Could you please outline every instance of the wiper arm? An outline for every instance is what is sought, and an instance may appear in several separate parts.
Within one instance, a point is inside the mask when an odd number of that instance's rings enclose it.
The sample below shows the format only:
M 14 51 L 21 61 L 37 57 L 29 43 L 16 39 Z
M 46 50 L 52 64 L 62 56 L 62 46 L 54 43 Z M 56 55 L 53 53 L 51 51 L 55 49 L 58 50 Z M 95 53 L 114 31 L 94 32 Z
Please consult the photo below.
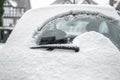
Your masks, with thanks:
M 29 47 L 32 49 L 35 49 L 46 48 L 46 49 L 51 51 L 55 49 L 62 49 L 75 50 L 73 51 L 78 52 L 79 51 L 79 47 L 75 46 L 71 44 L 52 44 L 48 45 L 41 45 L 33 47 Z

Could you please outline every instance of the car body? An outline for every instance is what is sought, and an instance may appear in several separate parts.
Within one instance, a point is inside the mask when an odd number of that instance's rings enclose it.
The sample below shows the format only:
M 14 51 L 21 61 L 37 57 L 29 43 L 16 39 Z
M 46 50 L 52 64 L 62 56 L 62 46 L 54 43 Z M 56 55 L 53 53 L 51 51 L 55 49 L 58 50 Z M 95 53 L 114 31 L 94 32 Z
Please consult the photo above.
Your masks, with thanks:
M 109 31 L 107 25 L 110 24 L 114 24 L 118 26 L 115 26 L 115 33 L 113 30 L 113 32 L 116 36 L 112 35 L 119 40 L 120 34 L 119 32 L 120 30 L 119 22 L 120 18 L 116 11 L 111 7 L 107 6 L 83 5 L 58 5 L 56 6 L 51 6 L 43 8 L 31 10 L 25 13 L 16 26 L 9 38 L 7 42 L 0 53 L 1 54 L 0 61 L 0 70 L 1 68 L 0 75 L 0 79 L 11 80 L 19 80 L 23 79 L 28 80 L 62 80 L 60 79 L 67 80 L 65 79 L 72 80 L 118 80 L 120 79 L 119 74 L 120 76 L 120 57 L 119 50 L 116 48 L 120 46 L 114 46 L 110 40 L 106 38 L 105 37 L 106 41 L 102 39 L 92 37 L 86 40 L 80 38 L 80 40 L 83 40 L 83 43 L 79 43 L 79 39 L 77 39 L 75 37 L 80 35 L 81 34 L 90 31 L 86 31 L 85 27 L 82 27 L 85 29 L 77 29 L 79 28 L 76 24 L 82 20 L 83 20 L 83 23 L 78 25 L 83 25 L 81 26 L 87 25 L 85 21 L 89 22 L 92 21 L 91 27 L 91 28 L 87 29 L 91 31 L 97 31 L 92 33 L 92 35 L 96 33 L 97 32 L 101 33 L 106 36 L 107 36 L 107 34 L 103 34 L 108 32 Z M 95 45 L 93 41 L 99 40 L 104 42 L 105 43 L 101 44 L 98 42 L 94 42 L 100 45 Z M 96 30 L 95 26 L 92 27 L 93 23 L 99 24 L 99 28 Z M 51 24 L 52 26 L 56 26 L 61 30 L 55 30 L 54 32 L 54 27 L 52 29 Z M 69 28 L 64 26 L 64 25 L 71 26 L 73 27 L 69 30 Z M 71 38 L 74 44 L 70 45 L 66 43 L 71 43 Z M 70 31 L 75 29 L 75 33 L 70 32 Z M 112 41 L 115 44 L 116 39 Z M 89 42 L 89 44 L 84 42 L 84 41 Z M 57 23 L 57 22 L 63 22 L 58 24 Z M 67 37 L 65 37 L 67 33 L 68 34 Z M 54 38 L 55 36 L 56 40 L 55 42 Z M 64 24 L 65 22 L 64 21 L 66 20 L 66 24 Z M 62 29 L 66 31 L 61 31 Z M 58 41 L 62 39 L 64 40 L 60 41 Z M 63 29 L 63 28 L 67 28 L 68 29 Z M 97 34 L 96 37 L 100 34 Z M 110 29 L 114 29 L 113 27 Z M 75 38 L 75 39 L 74 41 L 73 38 Z M 80 16 L 81 19 L 79 19 Z M 101 24 L 98 23 L 101 22 Z M 109 35 L 108 38 L 110 38 Z M 54 41 L 54 43 L 51 42 Z M 76 20 L 77 17 L 78 19 Z M 106 23 L 109 22 L 108 24 Z M 75 35 L 70 35 L 73 34 Z M 44 37 L 45 39 L 42 38 Z M 105 44 L 104 46 L 102 45 Z

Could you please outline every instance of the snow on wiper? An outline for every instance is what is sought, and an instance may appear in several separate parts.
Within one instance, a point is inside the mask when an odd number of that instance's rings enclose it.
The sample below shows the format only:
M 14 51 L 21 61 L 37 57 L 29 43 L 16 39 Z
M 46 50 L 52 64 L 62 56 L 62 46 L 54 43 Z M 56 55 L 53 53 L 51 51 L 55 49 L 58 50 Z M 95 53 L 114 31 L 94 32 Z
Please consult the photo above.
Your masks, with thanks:
M 79 47 L 76 46 L 72 44 L 51 44 L 47 45 L 39 45 L 32 47 L 29 48 L 34 49 L 46 48 L 46 49 L 51 51 L 55 49 L 61 49 L 74 50 L 76 52 L 80 51 L 79 50 Z

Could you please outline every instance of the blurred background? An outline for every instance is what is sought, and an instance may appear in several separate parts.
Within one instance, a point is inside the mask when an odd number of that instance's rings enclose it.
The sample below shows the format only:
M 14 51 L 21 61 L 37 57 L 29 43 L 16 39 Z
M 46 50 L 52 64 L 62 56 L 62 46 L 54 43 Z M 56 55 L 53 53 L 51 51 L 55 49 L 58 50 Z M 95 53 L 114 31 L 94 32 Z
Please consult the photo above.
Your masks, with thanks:
M 113 6 L 117 11 L 119 15 L 120 11 L 119 13 L 120 9 L 120 0 L 0 0 L 0 45 L 1 45 L 6 42 L 10 34 L 14 28 L 16 24 L 24 13 L 28 10 L 31 9 L 38 8 L 50 5 L 63 4 L 80 4 L 78 5 L 83 4 L 98 5 L 108 5 Z

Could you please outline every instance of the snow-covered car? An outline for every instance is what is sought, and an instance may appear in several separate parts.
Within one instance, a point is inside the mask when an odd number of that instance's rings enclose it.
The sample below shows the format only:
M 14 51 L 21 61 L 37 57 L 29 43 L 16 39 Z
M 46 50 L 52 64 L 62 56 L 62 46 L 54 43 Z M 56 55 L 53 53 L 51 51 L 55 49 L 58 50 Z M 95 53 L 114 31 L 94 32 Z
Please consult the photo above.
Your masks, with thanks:
M 119 25 L 120 18 L 115 9 L 109 6 L 89 5 L 58 5 L 56 6 L 51 6 L 43 8 L 31 10 L 25 13 L 16 26 L 9 38 L 7 42 L 4 46 L 0 53 L 1 54 L 0 61 L 0 80 L 120 80 L 120 51 L 119 53 L 120 47 L 120 23 Z

